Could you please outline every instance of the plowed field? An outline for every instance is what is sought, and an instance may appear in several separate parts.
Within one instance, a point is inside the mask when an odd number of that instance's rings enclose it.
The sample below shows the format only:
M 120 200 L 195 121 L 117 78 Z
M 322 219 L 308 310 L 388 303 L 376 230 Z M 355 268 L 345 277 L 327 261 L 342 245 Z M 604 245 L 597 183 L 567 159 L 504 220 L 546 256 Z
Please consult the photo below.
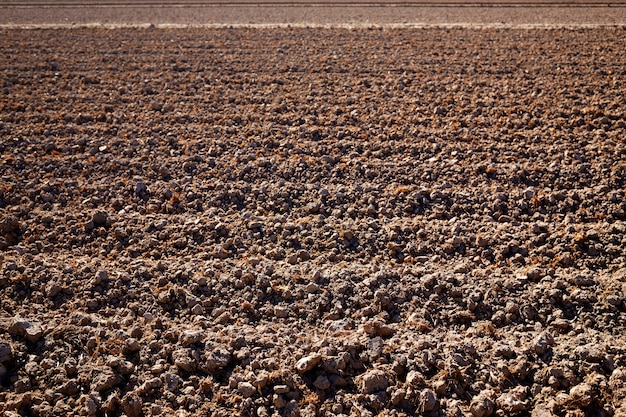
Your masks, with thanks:
M 123 415 L 384 416 L 599 416 L 626 415 L 626 346 L 625 331 L 626 33 L 622 28 L 554 29 L 225 28 L 0 30 L 0 415 Z

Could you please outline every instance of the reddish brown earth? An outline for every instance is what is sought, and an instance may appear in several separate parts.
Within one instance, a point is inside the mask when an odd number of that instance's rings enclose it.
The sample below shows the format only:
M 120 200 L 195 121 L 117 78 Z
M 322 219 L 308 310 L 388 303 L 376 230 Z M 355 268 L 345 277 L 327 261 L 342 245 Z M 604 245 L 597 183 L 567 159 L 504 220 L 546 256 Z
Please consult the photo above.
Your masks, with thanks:
M 626 391 L 625 310 L 626 38 L 624 29 L 531 30 L 495 29 L 93 29 L 0 31 L 0 415 L 128 415 L 232 415 L 623 416 Z
M 456 26 L 555 27 L 626 26 L 626 0 L 621 0 L 488 0 L 480 1 L 438 0 L 404 1 L 383 0 L 379 1 L 329 0 L 307 1 L 303 0 L 271 1 L 241 0 L 185 0 L 171 1 L 159 0 L 109 1 L 82 0 L 48 1 L 30 0 L 0 0 L 0 26 L 21 27 L 101 25 L 108 26 L 150 25 L 165 26 L 279 25 L 318 26 L 338 25 L 362 27 L 374 25 L 395 26 Z

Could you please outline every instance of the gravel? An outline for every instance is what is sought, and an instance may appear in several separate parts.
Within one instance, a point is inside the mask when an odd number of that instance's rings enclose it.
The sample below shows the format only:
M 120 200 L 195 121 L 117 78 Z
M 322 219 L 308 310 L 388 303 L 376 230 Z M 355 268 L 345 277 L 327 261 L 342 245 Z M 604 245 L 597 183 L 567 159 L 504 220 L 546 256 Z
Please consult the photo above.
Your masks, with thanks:
M 0 415 L 351 415 L 504 416 L 623 415 L 626 390 L 625 310 L 626 281 L 625 166 L 626 109 L 623 97 L 626 42 L 621 29 L 549 30 L 236 28 L 206 29 L 2 30 L 0 128 Z

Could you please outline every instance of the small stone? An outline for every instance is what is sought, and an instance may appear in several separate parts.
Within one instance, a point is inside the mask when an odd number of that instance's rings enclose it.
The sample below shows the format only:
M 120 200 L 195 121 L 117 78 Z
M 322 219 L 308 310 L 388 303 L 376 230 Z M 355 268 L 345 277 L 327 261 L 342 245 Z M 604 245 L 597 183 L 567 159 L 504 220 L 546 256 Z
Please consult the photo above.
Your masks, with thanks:
M 53 298 L 60 294 L 62 290 L 62 287 L 56 283 L 51 283 L 47 286 L 46 290 L 46 294 L 49 298 Z
M 256 415 L 259 417 L 269 417 L 269 413 L 266 406 L 259 406 L 256 411 Z
M 316 378 L 316 379 L 313 384 L 315 387 L 321 390 L 325 390 L 329 388 L 331 384 L 329 380 L 325 375 L 321 375 Z
M 114 387 L 119 382 L 112 368 L 108 366 L 102 366 L 94 369 L 91 383 L 91 387 L 92 391 L 100 392 L 107 391 Z
M 534 192 L 532 189 L 528 188 L 523 191 L 523 195 L 525 199 L 529 200 L 534 196 Z
M 184 371 L 191 372 L 194 370 L 194 362 L 191 358 L 187 349 L 178 349 L 172 353 L 172 358 L 175 366 L 179 368 Z
M 537 337 L 533 346 L 535 351 L 538 355 L 542 355 L 547 352 L 550 346 L 554 345 L 554 339 L 550 333 L 544 332 Z
M 549 403 L 551 404 L 535 404 L 532 411 L 531 416 L 532 417 L 556 417 L 556 414 L 551 411 L 552 407 L 550 406 L 554 403 Z
M 470 404 L 470 411 L 474 417 L 486 417 L 491 416 L 494 412 L 495 408 L 495 404 L 493 400 L 495 396 L 494 391 L 490 390 L 481 391 L 481 392 L 473 398 Z
M 93 221 L 93 220 L 90 220 L 84 224 L 84 229 L 86 233 L 92 232 L 95 227 L 95 225 Z
M 140 345 L 137 339 L 133 338 L 128 338 L 124 343 L 123 352 L 126 354 L 137 352 L 140 350 Z
M 263 226 L 263 222 L 257 220 L 253 220 L 248 223 L 248 228 L 251 229 L 261 229 Z
M 72 357 L 70 357 L 65 361 L 64 366 L 67 375 L 75 375 L 78 370 L 78 365 L 76 359 Z
M 108 279 L 108 274 L 107 272 L 103 270 L 99 270 L 95 275 L 93 282 L 94 285 L 99 285 L 105 283 Z
M 388 337 L 393 335 L 394 330 L 381 319 L 377 318 L 370 321 L 366 322 L 363 326 L 364 331 L 368 334 L 375 336 Z
M 136 184 L 135 189 L 135 193 L 139 196 L 140 196 L 146 192 L 147 192 L 147 188 L 146 184 L 142 181 L 138 181 Z
M 285 318 L 289 316 L 289 308 L 285 306 L 275 306 L 274 309 L 274 315 L 279 318 Z
M 620 296 L 613 294 L 606 296 L 606 298 L 607 302 L 612 305 L 615 306 L 620 306 L 622 303 L 622 299 Z
M 277 394 L 287 394 L 290 390 L 288 385 L 281 384 L 279 385 L 275 385 L 274 388 L 274 392 Z
M 137 395 L 132 393 L 128 393 L 130 394 L 125 395 L 121 402 L 123 410 L 128 417 L 139 417 L 143 416 L 143 409 L 142 411 L 143 402 L 141 398 Z
M 133 373 L 135 369 L 135 365 L 132 362 L 124 360 L 120 361 L 119 365 L 117 367 L 118 372 L 122 375 L 128 375 Z
M 204 309 L 201 304 L 197 304 L 192 307 L 191 312 L 194 315 L 199 316 L 197 315 L 201 315 L 204 313 Z
M 578 275 L 574 277 L 574 284 L 577 286 L 581 287 L 592 286 L 596 284 L 596 282 L 593 277 L 582 275 Z
M 535 282 L 540 280 L 545 275 L 541 269 L 534 267 L 533 267 L 526 272 L 526 277 L 527 275 L 528 280 Z
M 98 405 L 94 399 L 90 396 L 86 398 L 85 403 L 85 410 L 89 416 L 97 414 L 98 409 Z
M 405 400 L 407 392 L 403 389 L 396 389 L 391 396 L 391 402 L 394 406 L 398 406 Z
M 13 387 L 14 385 L 14 389 L 17 394 L 25 393 L 31 390 L 32 386 L 29 378 L 27 376 L 26 378 L 22 378 L 14 382 Z
M 18 232 L 20 229 L 20 223 L 17 217 L 10 215 L 5 215 L 3 214 L 0 218 L 0 234 L 6 234 Z
M 366 394 L 371 394 L 380 391 L 384 390 L 388 387 L 389 383 L 387 376 L 382 370 L 377 369 L 373 369 L 365 373 L 358 378 L 359 386 L 362 392 Z
M 567 331 L 571 326 L 571 324 L 568 320 L 561 318 L 557 318 L 551 323 L 553 327 L 563 332 Z
M 187 245 L 187 240 L 185 237 L 181 237 L 173 241 L 173 246 L 178 249 L 184 249 Z
M 180 334 L 179 341 L 183 346 L 187 346 L 201 342 L 205 338 L 205 333 L 200 330 L 185 330 Z
M 13 353 L 12 346 L 7 342 L 0 342 L 0 363 L 5 363 L 11 361 L 13 358 Z
M 92 217 L 92 220 L 95 227 L 101 226 L 105 226 L 107 222 L 108 218 L 107 212 L 105 211 L 100 210 L 100 211 L 95 212 Z
M 287 403 L 282 395 L 273 394 L 273 404 L 275 408 L 279 409 L 284 408 L 287 404 Z
M 353 239 L 355 236 L 352 230 L 343 230 L 341 233 L 341 235 L 344 239 L 349 241 Z
M 434 391 L 430 389 L 425 389 L 420 392 L 420 410 L 425 411 L 432 411 L 436 407 L 437 403 L 436 395 Z
M 257 389 L 249 382 L 248 382 L 242 381 L 244 382 L 239 382 L 237 386 L 237 390 L 243 397 L 248 398 L 252 397 L 253 396 L 257 393 Z
M 314 354 L 304 357 L 297 361 L 296 365 L 296 369 L 299 373 L 303 373 L 307 372 L 311 370 L 321 362 L 322 356 L 319 354 Z
M 206 358 L 204 363 L 205 367 L 212 371 L 216 369 L 226 367 L 230 362 L 232 358 L 231 353 L 227 349 L 221 348 L 217 348 L 210 353 Z
M 11 323 L 8 330 L 10 334 L 21 337 L 25 338 L 28 342 L 38 342 L 42 338 L 43 334 L 43 330 L 41 325 L 39 321 L 25 319 L 21 318 L 14 318 Z
M 569 400 L 570 404 L 579 408 L 586 408 L 593 402 L 596 397 L 593 387 L 587 383 L 581 383 L 571 388 L 569 395 Z
M 496 403 L 501 410 L 508 414 L 522 412 L 526 412 L 530 409 L 530 405 L 528 400 L 526 400 L 527 394 L 527 388 L 522 386 L 518 386 L 510 391 L 501 395 L 497 398 Z
M 177 375 L 173 373 L 166 373 L 165 375 L 164 373 L 165 386 L 168 391 L 175 393 L 180 387 L 182 383 L 182 379 Z
M 423 375 L 420 372 L 412 370 L 414 371 L 409 371 L 407 375 L 406 376 L 406 383 L 410 386 L 416 388 L 414 387 L 418 387 L 421 385 L 425 384 L 425 380 Z

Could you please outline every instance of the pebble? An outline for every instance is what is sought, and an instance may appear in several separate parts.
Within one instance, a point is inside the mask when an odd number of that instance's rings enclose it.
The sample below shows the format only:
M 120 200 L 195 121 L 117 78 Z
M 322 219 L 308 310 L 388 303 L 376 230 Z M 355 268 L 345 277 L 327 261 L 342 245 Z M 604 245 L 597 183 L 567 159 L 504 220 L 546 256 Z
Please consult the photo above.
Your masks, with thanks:
M 389 383 L 386 373 L 383 371 L 378 369 L 374 369 L 366 372 L 358 377 L 357 378 L 357 383 L 359 387 L 360 391 L 366 394 L 372 394 L 384 390 L 388 387 Z
M 527 271 L 526 275 L 529 281 L 536 282 L 538 281 L 545 276 L 545 274 L 540 268 L 534 267 Z
M 368 334 L 375 336 L 388 337 L 392 336 L 394 332 L 393 328 L 385 323 L 382 319 L 375 319 L 365 323 L 363 326 L 364 331 Z
M 94 277 L 93 284 L 96 285 L 100 285 L 108 281 L 108 275 L 107 271 L 103 270 L 99 270 L 95 275 Z
M 135 186 L 134 190 L 136 195 L 140 196 L 144 195 L 147 191 L 147 185 L 142 181 L 138 181 Z
M 263 222 L 257 220 L 253 220 L 248 223 L 248 228 L 251 229 L 260 229 L 264 226 Z
M 274 394 L 272 400 L 273 400 L 273 404 L 275 408 L 280 409 L 284 408 L 287 404 L 287 401 L 285 401 L 285 398 L 281 395 Z
M 419 402 L 419 406 L 420 410 L 425 411 L 430 411 L 434 410 L 437 404 L 437 398 L 435 392 L 432 390 L 427 388 L 420 391 Z
M 536 337 L 533 348 L 538 355 L 542 355 L 548 351 L 549 347 L 554 345 L 555 341 L 551 334 L 547 332 L 545 332 Z
M 319 285 L 313 282 L 311 282 L 306 285 L 305 290 L 309 293 L 316 293 L 320 291 L 320 289 Z
M 2 213 L 2 216 L 0 216 L 0 234 L 6 234 L 18 232 L 20 229 L 21 224 L 18 218 L 13 215 L 7 214 Z
M 300 359 L 296 363 L 295 368 L 299 373 L 303 373 L 307 372 L 311 370 L 321 362 L 322 358 L 321 354 L 311 354 L 313 355 L 306 356 Z
M 596 398 L 595 390 L 590 384 L 586 383 L 581 383 L 571 388 L 569 394 L 569 404 L 582 409 L 588 407 Z
M 125 340 L 124 345 L 123 352 L 126 354 L 130 354 L 139 351 L 141 347 L 139 341 L 136 339 L 131 337 Z
M 510 391 L 502 394 L 496 399 L 496 403 L 499 409 L 506 413 L 512 413 L 527 412 L 530 408 L 530 404 L 527 398 L 527 388 L 523 386 L 519 386 L 514 388 Z
M 172 358 L 174 365 L 182 370 L 187 372 L 191 372 L 194 370 L 195 366 L 193 359 L 191 358 L 188 349 L 177 349 L 172 354 Z
M 237 387 L 237 391 L 245 398 L 249 398 L 253 396 L 257 393 L 257 389 L 251 383 L 244 381 L 238 383 Z
M 495 408 L 495 403 L 493 400 L 495 397 L 495 392 L 492 390 L 484 390 L 474 397 L 470 403 L 470 411 L 474 417 L 487 417 L 493 415 Z
M 96 415 L 96 414 L 98 410 L 98 405 L 96 401 L 90 396 L 85 398 L 85 410 L 87 414 L 87 415 L 91 416 Z
M 406 383 L 412 387 L 416 388 L 425 385 L 426 382 L 424 376 L 421 372 L 413 370 L 408 372 L 405 379 Z
M 141 398 L 137 395 L 133 393 L 129 393 L 123 397 L 121 402 L 123 410 L 127 417 L 139 417 L 143 416 L 143 402 Z
M 324 375 L 319 375 L 315 380 L 313 384 L 315 387 L 321 390 L 325 390 L 329 388 L 330 388 L 331 384 L 328 378 Z
M 118 378 L 113 370 L 110 366 L 101 366 L 93 369 L 91 382 L 90 387 L 93 392 L 100 392 L 107 391 L 111 389 L 119 383 Z
M 0 363 L 6 363 L 12 360 L 13 358 L 13 349 L 11 345 L 7 342 L 0 342 Z
M 52 282 L 47 286 L 46 290 L 46 294 L 49 298 L 53 298 L 55 297 L 62 292 L 63 288 L 59 285 L 56 283 Z
M 290 390 L 289 386 L 288 385 L 280 384 L 279 385 L 275 385 L 273 389 L 276 394 L 287 394 Z
M 107 224 L 108 219 L 108 215 L 106 211 L 105 211 L 100 210 L 95 212 L 92 216 L 92 221 L 95 227 L 104 226 L 108 225 Z
M 43 336 L 43 329 L 41 324 L 39 321 L 21 318 L 13 318 L 10 323 L 8 330 L 10 334 L 24 338 L 28 341 L 34 343 L 39 341 Z
M 187 346 L 201 342 L 205 337 L 204 331 L 198 330 L 185 330 L 181 332 L 179 337 L 179 341 L 182 346 Z
M 209 354 L 205 358 L 204 364 L 211 372 L 217 369 L 226 367 L 230 363 L 232 359 L 232 355 L 227 349 L 223 348 L 216 348 Z
M 285 318 L 289 316 L 290 309 L 288 308 L 290 307 L 282 306 L 275 306 L 274 309 L 274 315 L 279 318 Z

